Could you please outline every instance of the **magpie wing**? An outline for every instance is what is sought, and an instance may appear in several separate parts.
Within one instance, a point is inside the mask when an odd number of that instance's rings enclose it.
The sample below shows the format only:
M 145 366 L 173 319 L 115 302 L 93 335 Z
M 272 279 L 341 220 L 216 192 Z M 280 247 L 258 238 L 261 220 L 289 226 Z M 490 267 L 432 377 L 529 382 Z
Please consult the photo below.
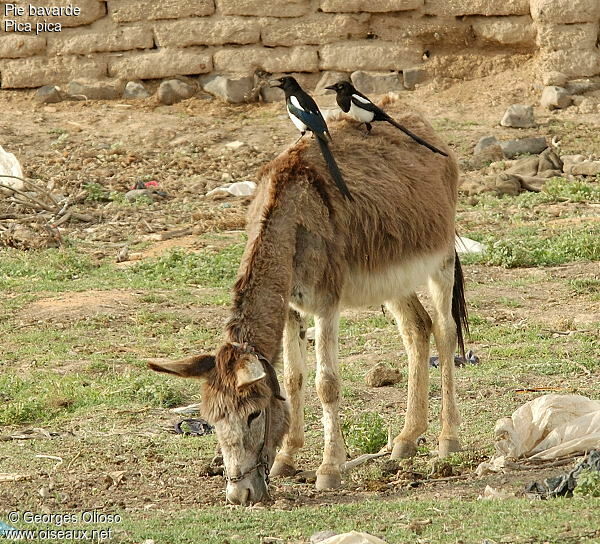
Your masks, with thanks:
M 386 116 L 385 112 L 371 102 L 368 98 L 361 94 L 357 93 L 353 93 L 351 97 L 351 102 L 357 107 L 367 111 L 372 112 L 377 116 Z
M 316 133 L 322 134 L 328 131 L 325 121 L 317 105 L 312 101 L 314 103 L 314 107 L 313 111 L 308 110 L 303 108 L 297 97 L 292 96 L 288 102 L 288 110 L 299 119 L 312 131 Z

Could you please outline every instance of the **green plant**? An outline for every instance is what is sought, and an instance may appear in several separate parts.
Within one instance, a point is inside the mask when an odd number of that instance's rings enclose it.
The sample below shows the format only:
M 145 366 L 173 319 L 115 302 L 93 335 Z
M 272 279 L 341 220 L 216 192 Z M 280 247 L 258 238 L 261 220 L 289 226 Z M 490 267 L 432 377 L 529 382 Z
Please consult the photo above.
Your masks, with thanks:
M 365 412 L 356 417 L 345 421 L 342 427 L 348 445 L 353 449 L 361 453 L 377 453 L 387 442 L 387 427 L 385 421 L 381 415 L 373 412 Z
M 574 496 L 589 497 L 600 497 L 600 472 L 590 469 L 584 469 L 579 475 L 577 479 L 577 485 L 574 491 Z

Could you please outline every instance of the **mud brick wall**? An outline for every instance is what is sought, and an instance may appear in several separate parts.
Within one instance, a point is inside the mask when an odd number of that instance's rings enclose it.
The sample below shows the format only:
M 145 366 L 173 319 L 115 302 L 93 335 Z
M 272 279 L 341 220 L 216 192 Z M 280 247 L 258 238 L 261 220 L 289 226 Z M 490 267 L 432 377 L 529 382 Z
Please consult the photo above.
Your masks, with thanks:
M 315 74 L 325 71 L 352 72 L 358 70 L 386 72 L 422 67 L 433 76 L 463 77 L 476 74 L 471 63 L 522 54 L 535 56 L 541 71 L 561 71 L 571 78 L 600 74 L 599 32 L 600 0 L 194 0 L 38 0 L 9 2 L 2 0 L 0 4 L 0 70 L 1 88 L 27 88 L 69 81 L 78 78 L 96 79 L 113 78 L 129 80 L 212 73 L 251 74 L 258 69 L 273 73 L 292 72 Z M 29 13 L 29 5 L 49 8 L 70 5 L 80 9 L 79 15 L 47 16 Z M 13 4 L 25 10 L 24 15 L 16 15 Z

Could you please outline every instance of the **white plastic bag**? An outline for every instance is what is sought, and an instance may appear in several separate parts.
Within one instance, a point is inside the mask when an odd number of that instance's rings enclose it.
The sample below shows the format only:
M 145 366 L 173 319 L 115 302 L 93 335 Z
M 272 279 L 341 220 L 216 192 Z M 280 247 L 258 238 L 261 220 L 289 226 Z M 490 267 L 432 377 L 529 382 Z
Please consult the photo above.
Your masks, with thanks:
M 22 178 L 23 178 L 23 173 L 19 162 L 13 153 L 6 152 L 0 145 L 0 175 L 16 176 Z M 22 181 L 14 178 L 0 177 L 0 184 L 20 190 L 24 190 L 24 185 Z

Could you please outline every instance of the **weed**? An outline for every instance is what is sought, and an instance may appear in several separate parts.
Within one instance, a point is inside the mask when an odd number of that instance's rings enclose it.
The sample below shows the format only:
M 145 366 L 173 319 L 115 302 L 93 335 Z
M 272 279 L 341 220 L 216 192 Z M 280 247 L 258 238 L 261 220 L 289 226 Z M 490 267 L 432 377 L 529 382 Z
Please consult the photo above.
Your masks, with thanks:
M 376 453 L 387 443 L 388 435 L 387 427 L 384 418 L 375 412 L 364 412 L 361 414 L 351 419 L 346 419 L 343 424 L 343 429 L 346 440 L 349 446 L 353 449 L 361 453 Z
M 574 491 L 574 496 L 587 497 L 600 497 L 600 472 L 592 469 L 584 469 L 579 475 L 577 479 L 577 485 Z

